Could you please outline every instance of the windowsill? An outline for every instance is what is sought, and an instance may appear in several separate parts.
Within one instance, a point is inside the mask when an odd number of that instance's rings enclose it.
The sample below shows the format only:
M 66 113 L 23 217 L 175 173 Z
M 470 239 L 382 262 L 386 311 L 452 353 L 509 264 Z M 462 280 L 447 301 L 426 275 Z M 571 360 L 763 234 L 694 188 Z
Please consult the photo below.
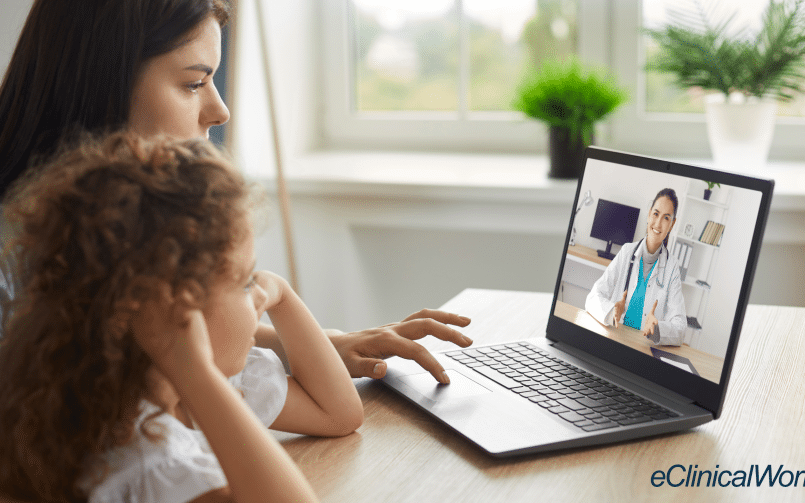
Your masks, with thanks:
M 296 193 L 313 193 L 335 195 L 374 196 L 460 200 L 543 202 L 569 202 L 575 194 L 576 181 L 555 180 L 547 178 L 548 162 L 546 156 L 520 155 L 461 154 L 337 151 L 311 153 L 292 159 L 285 173 L 290 192 Z
M 391 197 L 420 199 L 555 203 L 566 204 L 574 198 L 577 180 L 557 180 L 548 178 L 548 157 L 542 155 L 364 152 L 366 151 L 325 151 L 308 153 L 290 160 L 285 169 L 289 191 L 293 194 L 312 194 L 340 196 Z M 772 161 L 756 176 L 775 179 L 775 189 L 771 211 L 805 211 L 805 162 Z M 711 165 L 709 160 L 680 159 L 680 162 L 702 166 Z

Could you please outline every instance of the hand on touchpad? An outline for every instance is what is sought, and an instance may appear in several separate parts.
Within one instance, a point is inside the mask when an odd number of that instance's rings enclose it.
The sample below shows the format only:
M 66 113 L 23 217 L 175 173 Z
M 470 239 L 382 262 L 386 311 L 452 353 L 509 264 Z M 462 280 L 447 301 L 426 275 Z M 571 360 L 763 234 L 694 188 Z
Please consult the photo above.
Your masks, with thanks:
M 436 401 L 451 398 L 457 398 L 476 395 L 490 392 L 490 390 L 472 380 L 456 370 L 446 370 L 451 384 L 442 384 L 437 382 L 430 373 L 426 372 L 399 377 L 398 379 L 407 386 L 415 390 L 426 398 Z

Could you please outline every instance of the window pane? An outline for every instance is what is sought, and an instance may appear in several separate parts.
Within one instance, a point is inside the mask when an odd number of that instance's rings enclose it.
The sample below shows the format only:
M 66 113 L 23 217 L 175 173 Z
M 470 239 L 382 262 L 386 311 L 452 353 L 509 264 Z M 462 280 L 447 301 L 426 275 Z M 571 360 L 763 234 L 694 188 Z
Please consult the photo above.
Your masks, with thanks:
M 516 88 L 521 78 L 525 65 L 538 64 L 547 58 L 562 57 L 576 51 L 577 43 L 576 0 L 464 0 L 464 6 L 469 32 L 469 77 L 468 102 L 470 110 L 510 110 Z
M 577 44 L 576 0 L 376 0 L 350 0 L 354 22 L 355 86 L 355 108 L 359 111 L 510 111 L 514 92 L 526 65 L 537 64 L 546 58 L 560 57 L 575 52 Z M 466 93 L 463 102 L 458 97 L 463 88 Z M 463 31 L 459 16 L 464 18 Z M 462 36 L 465 46 L 462 52 Z
M 674 75 L 652 71 L 645 73 L 645 96 L 646 112 L 685 112 L 704 113 L 704 92 L 699 89 L 682 89 L 674 85 Z M 699 0 L 698 4 L 711 26 L 722 23 L 734 15 L 730 26 L 734 29 L 746 28 L 753 36 L 760 30 L 764 11 L 770 0 L 743 0 L 740 4 L 721 0 Z M 642 0 L 642 25 L 649 28 L 659 28 L 668 24 L 671 19 L 669 11 L 678 11 L 688 5 L 692 6 L 694 13 L 698 8 L 696 2 L 682 2 L 678 0 Z M 805 116 L 805 98 L 799 98 L 791 102 L 780 104 L 778 114 L 788 116 Z M 642 37 L 644 53 L 648 61 L 658 50 L 656 43 L 648 37 Z
M 355 24 L 356 90 L 356 109 L 362 111 L 398 110 L 458 110 L 457 92 L 459 51 L 458 44 L 458 14 L 453 0 L 352 0 Z

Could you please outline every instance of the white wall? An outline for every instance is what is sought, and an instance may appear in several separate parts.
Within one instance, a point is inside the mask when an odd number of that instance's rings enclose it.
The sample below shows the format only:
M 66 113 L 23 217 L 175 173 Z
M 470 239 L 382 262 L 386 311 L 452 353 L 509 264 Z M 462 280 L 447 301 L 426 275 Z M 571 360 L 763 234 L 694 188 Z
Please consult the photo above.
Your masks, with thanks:
M 714 266 L 712 288 L 709 295 L 707 312 L 704 317 L 702 335 L 697 349 L 722 357 L 726 354 L 727 346 L 745 269 L 752 238 L 753 227 L 750 223 L 756 219 L 761 197 L 760 193 L 733 187 L 728 212 L 724 223 L 725 228 Z
M 275 107 L 282 157 L 285 161 L 315 147 L 319 137 L 318 100 L 319 65 L 316 58 L 310 56 L 317 53 L 319 41 L 316 36 L 317 13 L 315 0 L 298 0 L 293 2 L 263 1 L 263 19 L 258 19 L 255 2 L 250 0 L 238 2 L 233 29 L 235 36 L 233 61 L 234 75 L 230 128 L 235 138 L 231 148 L 238 157 L 241 167 L 246 173 L 258 176 L 273 176 L 276 165 L 266 88 L 265 55 L 260 49 L 260 25 L 264 27 L 269 46 L 268 61 L 274 93 Z
M 0 10 L 0 71 L 5 75 L 5 70 L 9 62 L 21 30 L 31 6 L 34 0 L 3 0 Z

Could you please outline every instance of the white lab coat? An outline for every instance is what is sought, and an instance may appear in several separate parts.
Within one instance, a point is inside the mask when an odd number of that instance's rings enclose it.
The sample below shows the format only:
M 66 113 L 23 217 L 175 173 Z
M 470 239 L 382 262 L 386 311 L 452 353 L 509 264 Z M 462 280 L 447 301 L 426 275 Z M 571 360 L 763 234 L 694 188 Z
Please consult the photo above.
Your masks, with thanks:
M 655 301 L 659 301 L 654 313 L 659 323 L 660 339 L 651 341 L 657 344 L 678 346 L 683 343 L 687 321 L 684 299 L 682 293 L 679 261 L 669 253 L 664 245 L 658 260 L 648 280 L 643 309 L 643 322 L 650 311 Z M 585 309 L 596 319 L 606 325 L 612 325 L 614 305 L 623 295 L 630 260 L 640 242 L 628 243 L 622 246 L 619 252 L 594 285 L 586 300 Z M 627 310 L 638 281 L 640 265 L 639 252 L 633 263 L 626 304 Z M 657 278 L 663 287 L 659 286 Z

